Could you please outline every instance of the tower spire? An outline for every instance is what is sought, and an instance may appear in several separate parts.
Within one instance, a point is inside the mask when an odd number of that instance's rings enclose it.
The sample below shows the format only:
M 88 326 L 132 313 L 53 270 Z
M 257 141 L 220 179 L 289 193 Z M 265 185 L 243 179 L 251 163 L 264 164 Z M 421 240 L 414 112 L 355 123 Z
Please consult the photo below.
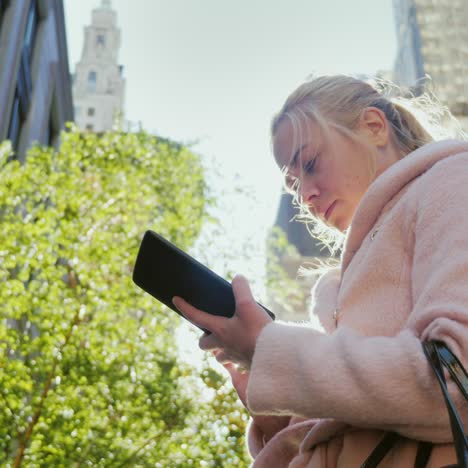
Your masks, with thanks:
M 120 30 L 117 25 L 117 13 L 112 9 L 110 0 L 101 0 L 101 5 L 92 11 L 92 17 L 91 24 L 85 27 L 85 38 L 81 58 L 77 65 L 73 87 L 73 91 L 75 106 L 75 117 L 77 125 L 83 130 L 101 132 L 112 129 L 114 123 L 117 118 L 122 119 L 124 110 L 123 108 L 125 81 L 123 77 L 123 67 L 118 64 L 118 54 L 120 47 Z

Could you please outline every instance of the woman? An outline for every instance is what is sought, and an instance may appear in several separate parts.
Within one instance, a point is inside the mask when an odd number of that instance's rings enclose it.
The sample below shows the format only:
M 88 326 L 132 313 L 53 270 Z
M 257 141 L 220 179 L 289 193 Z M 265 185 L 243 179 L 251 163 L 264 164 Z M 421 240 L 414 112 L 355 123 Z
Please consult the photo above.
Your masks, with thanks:
M 344 76 L 325 76 L 310 80 L 291 94 L 272 124 L 273 153 L 278 166 L 284 171 L 287 185 L 296 192 L 303 207 L 319 222 L 346 233 L 340 268 L 328 271 L 314 287 L 312 313 L 318 316 L 325 330 L 320 332 L 305 325 L 275 322 L 254 302 L 246 279 L 237 276 L 233 281 L 237 312 L 231 319 L 209 316 L 175 297 L 174 303 L 189 320 L 212 333 L 200 338 L 200 348 L 213 351 L 217 359 L 230 370 L 234 385 L 253 417 L 249 430 L 249 446 L 256 467 L 359 467 L 387 432 L 398 433 L 397 443 L 379 466 L 413 466 L 421 440 L 433 443 L 428 466 L 437 467 L 456 462 L 448 416 L 441 392 L 424 355 L 420 341 L 432 339 L 444 341 L 467 368 L 468 355 L 468 142 L 450 140 L 435 142 L 413 114 L 364 81 Z M 449 386 L 465 423 L 468 419 L 468 406 L 450 381 Z M 235 366 L 250 370 L 242 375 Z

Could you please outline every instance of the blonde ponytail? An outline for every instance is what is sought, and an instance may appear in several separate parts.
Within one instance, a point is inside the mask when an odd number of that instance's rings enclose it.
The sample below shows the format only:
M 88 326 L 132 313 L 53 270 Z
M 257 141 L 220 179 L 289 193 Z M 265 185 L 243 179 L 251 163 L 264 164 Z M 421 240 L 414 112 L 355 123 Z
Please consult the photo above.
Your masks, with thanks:
M 288 97 L 281 110 L 273 117 L 271 125 L 271 135 L 273 139 L 279 125 L 284 119 L 288 119 L 296 128 L 304 118 L 310 118 L 321 124 L 325 122 L 331 123 L 348 131 L 353 130 L 358 121 L 362 111 L 367 107 L 376 107 L 383 111 L 393 130 L 395 142 L 400 150 L 402 157 L 427 143 L 435 139 L 446 138 L 450 136 L 449 132 L 444 129 L 446 122 L 452 123 L 456 122 L 447 107 L 441 105 L 433 95 L 428 92 L 416 97 L 401 89 L 389 81 L 378 79 L 366 81 L 345 75 L 317 76 L 302 84 Z

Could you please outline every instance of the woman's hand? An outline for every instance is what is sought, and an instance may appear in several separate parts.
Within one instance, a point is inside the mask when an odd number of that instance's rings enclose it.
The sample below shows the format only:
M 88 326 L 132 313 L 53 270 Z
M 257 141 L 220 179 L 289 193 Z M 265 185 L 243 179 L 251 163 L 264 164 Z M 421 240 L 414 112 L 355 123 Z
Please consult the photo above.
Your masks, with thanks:
M 244 406 L 247 408 L 247 395 L 246 395 L 249 376 L 249 371 L 241 371 L 237 366 L 230 362 L 224 364 L 224 366 L 228 371 L 230 375 L 232 384 Z
M 291 417 L 289 416 L 250 415 L 253 419 L 254 424 L 263 435 L 263 441 L 265 442 L 272 438 L 275 434 L 284 428 L 289 424 Z M 250 373 L 246 371 L 242 372 L 232 363 L 227 363 L 223 365 L 228 371 L 231 377 L 232 384 L 244 406 L 248 409 L 247 402 L 247 387 Z
M 248 282 L 243 276 L 238 275 L 231 281 L 236 304 L 235 312 L 233 316 L 229 318 L 212 315 L 195 308 L 179 297 L 174 297 L 173 302 L 179 311 L 192 323 L 210 332 L 205 334 L 200 338 L 199 345 L 202 350 L 216 351 L 216 359 L 223 364 L 232 362 L 245 369 L 250 369 L 257 338 L 264 326 L 271 322 L 271 318 L 263 308 L 258 305 L 252 295 Z

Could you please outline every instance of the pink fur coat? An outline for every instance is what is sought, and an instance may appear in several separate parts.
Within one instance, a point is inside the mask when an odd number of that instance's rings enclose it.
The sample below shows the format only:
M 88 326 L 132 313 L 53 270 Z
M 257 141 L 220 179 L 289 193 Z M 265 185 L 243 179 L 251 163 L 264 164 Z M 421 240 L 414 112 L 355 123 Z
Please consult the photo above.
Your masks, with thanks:
M 393 165 L 375 180 L 360 203 L 347 236 L 340 269 L 329 271 L 314 287 L 312 313 L 318 316 L 325 331 L 318 331 L 305 324 L 275 322 L 266 326 L 258 338 L 247 390 L 248 407 L 253 417 L 249 430 L 248 443 L 256 467 L 322 467 L 359 467 L 379 441 L 385 431 L 395 431 L 403 436 L 398 444 L 382 462 L 381 467 L 413 467 L 417 447 L 415 439 L 433 441 L 435 445 L 429 463 L 432 468 L 456 462 L 447 411 L 440 390 L 421 348 L 421 340 L 434 339 L 445 341 L 468 369 L 468 142 L 445 141 L 427 144 Z M 255 415 L 273 415 L 287 423 L 269 439 L 255 422 Z M 452 382 L 449 387 L 465 423 L 468 428 L 468 406 Z

